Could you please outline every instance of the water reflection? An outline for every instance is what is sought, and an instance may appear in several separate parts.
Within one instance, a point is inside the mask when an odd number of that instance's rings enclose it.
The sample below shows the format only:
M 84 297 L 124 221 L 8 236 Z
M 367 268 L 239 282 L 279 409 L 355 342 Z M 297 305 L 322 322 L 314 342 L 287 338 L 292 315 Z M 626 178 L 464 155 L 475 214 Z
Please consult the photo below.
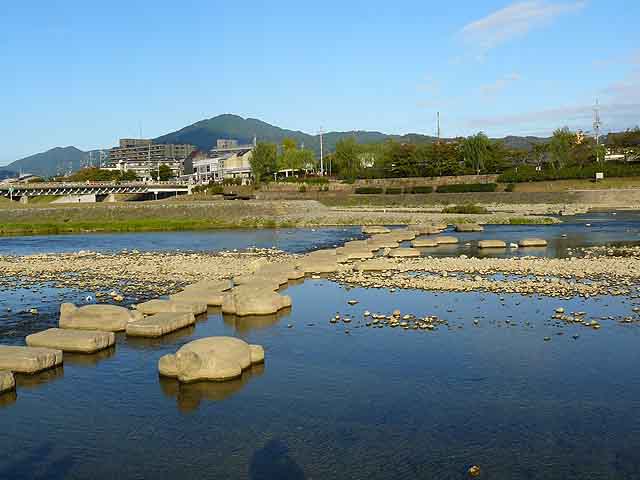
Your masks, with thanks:
M 32 375 L 24 374 L 14 374 L 17 389 L 26 388 L 30 389 L 32 388 L 36 388 L 44 384 L 62 379 L 64 376 L 64 369 L 61 365 Z
M 283 318 L 290 316 L 292 308 L 286 308 L 274 314 L 268 315 L 240 316 L 242 317 L 227 314 L 223 315 L 223 319 L 224 323 L 234 328 L 239 333 L 244 334 L 256 330 L 270 327 L 278 323 Z
M 284 480 L 302 480 L 306 478 L 304 471 L 295 461 L 290 455 L 288 447 L 284 441 L 276 439 L 270 441 L 262 448 L 254 453 L 251 459 L 249 470 L 249 478 L 252 480 L 269 480 L 273 479 Z
M 74 353 L 64 353 L 64 362 L 65 364 L 83 367 L 95 367 L 99 363 L 114 356 L 116 350 L 115 346 L 111 347 L 92 354 Z
M 183 412 L 190 412 L 198 409 L 202 401 L 212 401 L 214 402 L 223 401 L 238 393 L 252 378 L 261 376 L 264 372 L 264 364 L 257 364 L 243 372 L 241 377 L 229 381 L 221 382 L 209 382 L 181 383 L 175 379 L 164 377 L 159 377 L 160 385 L 163 393 L 168 397 L 176 398 L 179 410 Z
M 13 390 L 8 392 L 2 393 L 0 393 L 0 408 L 2 408 L 7 407 L 12 405 L 16 402 L 17 398 L 17 394 L 15 390 Z
M 0 478 L 11 479 L 23 478 L 49 480 L 66 479 L 74 463 L 73 458 L 69 453 L 62 455 L 56 453 L 56 449 L 52 443 L 43 443 L 30 451 L 24 452 L 19 456 L 11 458 L 7 465 L 0 468 Z

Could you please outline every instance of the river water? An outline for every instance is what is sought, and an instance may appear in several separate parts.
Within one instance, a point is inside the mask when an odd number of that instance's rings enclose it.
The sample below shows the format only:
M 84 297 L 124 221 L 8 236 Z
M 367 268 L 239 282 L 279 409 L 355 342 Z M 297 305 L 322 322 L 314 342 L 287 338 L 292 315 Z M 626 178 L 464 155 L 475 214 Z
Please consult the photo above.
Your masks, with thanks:
M 19 375 L 17 393 L 0 396 L 0 479 L 168 478 L 311 479 L 464 478 L 469 465 L 480 464 L 485 479 L 523 478 L 532 479 L 640 478 L 640 420 L 635 413 L 640 404 L 639 323 L 620 323 L 640 301 L 633 297 L 550 299 L 533 296 L 350 289 L 320 278 L 289 287 L 294 309 L 279 316 L 237 319 L 212 311 L 194 326 L 158 340 L 133 340 L 119 334 L 115 349 L 95 356 L 65 355 L 65 367 L 29 377 Z M 232 383 L 182 385 L 157 377 L 157 359 L 191 340 L 213 335 L 232 335 L 265 346 L 266 362 Z M 2 239 L 5 254 L 91 249 L 202 249 L 237 248 L 238 232 L 148 234 L 148 242 L 131 243 L 131 235 L 90 236 L 41 237 Z M 60 301 L 82 302 L 88 292 L 41 286 L 0 292 L 0 336 L 3 344 L 21 344 L 24 335 L 55 325 Z M 576 219 L 563 227 L 495 226 L 505 240 L 527 236 L 564 239 L 581 235 L 585 244 L 634 242 L 639 218 L 600 214 Z M 273 246 L 298 252 L 358 236 L 353 228 L 286 233 L 292 243 L 282 242 L 283 232 L 255 232 L 245 245 Z M 363 311 L 389 313 L 395 309 L 418 315 L 436 315 L 449 321 L 434 331 L 366 328 Z M 549 318 L 558 306 L 600 319 L 601 330 L 559 324 Z M 332 324 L 327 320 L 338 312 L 352 316 L 352 324 Z M 20 312 L 31 306 L 40 308 L 37 316 Z M 355 307 L 346 304 L 351 298 L 360 301 Z M 84 246 L 72 237 L 88 238 Z M 489 226 L 483 235 L 497 233 Z

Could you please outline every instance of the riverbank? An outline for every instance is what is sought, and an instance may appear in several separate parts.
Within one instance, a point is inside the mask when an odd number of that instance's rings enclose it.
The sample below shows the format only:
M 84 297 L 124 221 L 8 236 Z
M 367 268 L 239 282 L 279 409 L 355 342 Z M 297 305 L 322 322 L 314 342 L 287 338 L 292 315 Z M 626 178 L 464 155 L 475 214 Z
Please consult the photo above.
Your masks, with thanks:
M 332 208 L 312 200 L 274 201 L 235 201 L 214 200 L 201 202 L 171 201 L 105 204 L 26 206 L 14 207 L 3 203 L 0 207 L 0 236 L 92 232 L 127 232 L 195 230 L 244 228 L 308 227 L 323 226 L 429 223 L 468 223 L 525 224 L 556 223 L 557 219 L 539 215 L 540 209 L 536 207 L 530 210 L 520 207 L 511 211 L 502 211 L 481 215 L 442 214 L 438 212 L 397 208 L 361 209 Z

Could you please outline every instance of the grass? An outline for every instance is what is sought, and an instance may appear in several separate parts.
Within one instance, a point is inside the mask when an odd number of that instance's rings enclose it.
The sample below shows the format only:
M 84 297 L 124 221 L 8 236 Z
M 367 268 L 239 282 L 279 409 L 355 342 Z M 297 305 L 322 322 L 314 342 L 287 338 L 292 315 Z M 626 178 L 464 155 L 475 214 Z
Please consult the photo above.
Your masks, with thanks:
M 466 204 L 462 205 L 456 205 L 444 208 L 441 213 L 469 214 L 485 214 L 489 213 L 487 209 L 481 206 L 476 205 L 472 204 Z

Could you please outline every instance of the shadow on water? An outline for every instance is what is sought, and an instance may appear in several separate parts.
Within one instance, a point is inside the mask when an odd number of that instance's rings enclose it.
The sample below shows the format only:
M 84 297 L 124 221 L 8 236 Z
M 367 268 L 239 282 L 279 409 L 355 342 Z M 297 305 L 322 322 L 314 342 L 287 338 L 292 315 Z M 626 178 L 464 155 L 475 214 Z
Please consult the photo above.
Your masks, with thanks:
M 223 315 L 223 319 L 224 323 L 234 328 L 239 333 L 244 334 L 256 330 L 270 327 L 278 323 L 283 318 L 290 316 L 292 309 L 290 308 L 286 308 L 274 314 L 268 315 L 238 316 L 226 314 Z
M 17 398 L 17 394 L 15 390 L 14 390 L 0 394 L 0 408 L 3 408 L 8 407 L 12 405 L 16 402 Z
M 270 441 L 262 448 L 254 453 L 251 459 L 249 470 L 249 478 L 252 480 L 269 480 L 273 479 L 286 480 L 302 480 L 306 478 L 304 471 L 289 454 L 289 449 L 285 442 L 278 439 Z
M 223 401 L 231 397 L 244 388 L 251 378 L 261 376 L 264 372 L 264 364 L 254 365 L 243 373 L 241 377 L 229 381 L 219 382 L 198 382 L 185 384 L 180 382 L 175 379 L 160 376 L 159 381 L 162 392 L 168 397 L 176 398 L 179 410 L 183 412 L 191 412 L 198 409 L 202 401 L 209 401 L 216 402 Z
M 83 367 L 94 367 L 103 361 L 108 359 L 114 356 L 116 349 L 115 345 L 111 347 L 92 354 L 74 353 L 70 353 L 68 352 L 64 354 L 64 360 L 65 364 Z
M 66 478 L 74 463 L 72 456 L 67 454 L 60 456 L 56 455 L 53 451 L 53 447 L 51 443 L 43 443 L 20 457 L 8 459 L 4 458 L 0 467 L 0 478 L 16 480 L 22 479 L 39 480 L 53 480 Z
M 18 389 L 23 388 L 31 389 L 32 388 L 37 388 L 40 386 L 50 382 L 59 380 L 64 377 L 64 368 L 60 366 L 31 375 L 27 374 L 14 374 L 16 386 Z
M 188 326 L 174 332 L 155 338 L 127 336 L 123 336 L 122 341 L 126 342 L 127 346 L 136 349 L 144 350 L 150 348 L 156 348 L 168 345 L 175 345 L 179 340 L 193 336 L 196 330 L 194 326 Z M 118 342 L 122 339 L 118 338 Z

